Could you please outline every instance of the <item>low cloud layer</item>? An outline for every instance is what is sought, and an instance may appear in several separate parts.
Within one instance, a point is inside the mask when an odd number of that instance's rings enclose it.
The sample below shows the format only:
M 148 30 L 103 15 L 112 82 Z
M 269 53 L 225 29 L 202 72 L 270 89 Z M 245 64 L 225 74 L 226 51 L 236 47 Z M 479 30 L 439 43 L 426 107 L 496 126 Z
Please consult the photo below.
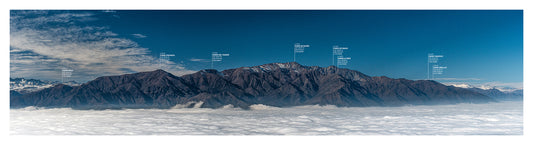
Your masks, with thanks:
M 466 104 L 427 106 L 381 107 L 362 107 L 338 108 L 334 106 L 302 106 L 287 108 L 280 108 L 262 105 L 251 106 L 251 110 L 244 110 L 228 107 L 217 109 L 198 108 L 188 109 L 136 109 L 114 110 L 75 110 L 63 108 L 46 109 L 31 107 L 10 110 L 10 135 L 17 135 L 523 135 L 523 111 L 522 102 L 500 102 L 487 104 Z
M 154 70 L 159 68 L 159 59 L 154 57 L 150 56 L 150 50 L 138 45 L 135 41 L 121 37 L 117 34 L 111 31 L 105 26 L 91 25 L 91 22 L 100 21 L 96 15 L 104 15 L 107 13 L 94 11 L 89 12 L 73 11 L 75 12 L 53 11 L 11 11 L 10 24 L 10 44 L 11 68 L 10 66 L 11 77 L 22 77 L 52 80 L 58 80 L 61 76 L 61 69 L 74 69 L 72 80 L 83 81 L 91 80 L 99 76 L 108 75 L 118 75 L 120 74 Z M 184 68 L 182 64 L 178 64 L 171 61 L 164 61 L 165 66 L 164 69 L 176 75 L 181 75 L 193 72 Z M 146 36 L 141 34 L 132 34 L 137 38 L 146 38 Z

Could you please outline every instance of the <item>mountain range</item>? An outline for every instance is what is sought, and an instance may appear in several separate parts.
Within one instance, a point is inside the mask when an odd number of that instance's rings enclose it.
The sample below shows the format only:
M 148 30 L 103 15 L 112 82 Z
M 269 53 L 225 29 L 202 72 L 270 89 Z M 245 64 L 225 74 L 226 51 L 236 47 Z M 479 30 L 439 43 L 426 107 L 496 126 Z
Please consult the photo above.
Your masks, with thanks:
M 523 100 L 523 89 L 521 88 L 501 87 L 489 86 L 485 85 L 479 86 L 475 86 L 467 84 L 455 84 L 451 83 L 453 84 L 447 84 L 456 87 L 465 88 L 469 90 L 477 92 L 483 94 L 492 98 L 499 101 L 512 101 Z
M 523 89 L 520 89 L 512 91 L 502 91 L 498 89 L 494 88 L 486 89 L 477 88 L 473 87 L 475 88 L 468 88 L 469 90 L 483 94 L 492 98 L 499 101 L 508 101 L 523 100 Z
M 29 106 L 56 107 L 69 107 L 77 109 L 139 108 L 170 108 L 179 104 L 189 107 L 218 108 L 228 105 L 247 109 L 252 104 L 261 104 L 279 107 L 285 107 L 303 105 L 331 105 L 351 107 L 380 106 L 423 105 L 465 103 L 483 103 L 496 101 L 490 97 L 481 93 L 468 89 L 444 85 L 433 80 L 420 80 L 394 79 L 383 76 L 373 77 L 364 74 L 358 71 L 335 67 L 304 66 L 294 62 L 288 63 L 273 63 L 249 67 L 243 67 L 219 71 L 211 69 L 202 70 L 195 73 L 181 76 L 175 76 L 163 70 L 159 70 L 114 76 L 104 76 L 77 86 L 72 86 L 60 84 L 34 92 L 19 95 L 15 94 L 10 97 L 10 107 L 15 108 Z
M 54 85 L 62 83 L 58 81 L 48 81 L 35 79 L 15 78 L 10 78 L 10 91 L 13 93 L 18 93 L 23 94 L 41 90 L 45 88 L 53 87 Z M 63 83 L 68 85 L 75 86 L 79 85 L 81 84 L 75 81 L 69 81 L 67 82 L 63 82 Z

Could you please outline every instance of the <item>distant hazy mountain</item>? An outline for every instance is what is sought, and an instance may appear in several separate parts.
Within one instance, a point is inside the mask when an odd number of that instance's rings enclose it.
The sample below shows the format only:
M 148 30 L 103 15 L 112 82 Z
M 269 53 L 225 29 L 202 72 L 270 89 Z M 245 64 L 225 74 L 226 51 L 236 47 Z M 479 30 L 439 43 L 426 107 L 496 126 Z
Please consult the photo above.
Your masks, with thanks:
M 523 89 L 511 91 L 505 92 L 501 91 L 498 89 L 493 88 L 491 89 L 472 88 L 468 88 L 473 91 L 478 92 L 485 95 L 490 97 L 496 100 L 506 101 L 511 100 L 523 100 Z
M 58 107 L 69 107 L 87 109 L 120 108 L 169 108 L 179 104 L 187 104 L 191 107 L 195 105 L 208 108 L 216 108 L 231 104 L 238 107 L 246 108 L 253 104 L 261 104 L 282 107 L 301 105 L 312 105 L 363 106 L 389 106 L 467 103 L 481 103 L 495 101 L 489 97 L 477 92 L 462 88 L 447 86 L 437 82 L 428 80 L 420 80 L 394 79 L 386 77 L 371 77 L 357 71 L 334 67 L 303 66 L 294 62 L 289 63 L 274 63 L 257 66 L 232 69 L 225 70 L 221 72 L 214 70 L 202 70 L 195 73 L 178 77 L 161 70 L 116 76 L 110 76 L 100 77 L 94 80 L 78 86 L 59 85 L 20 96 L 11 96 L 11 107 L 37 106 Z
M 34 79 L 16 78 L 10 78 L 10 91 L 12 92 L 16 92 L 22 94 L 28 93 L 40 90 L 47 88 L 52 87 L 55 85 L 61 83 L 57 81 L 47 81 Z M 74 81 L 69 81 L 62 84 L 67 84 L 73 86 L 75 86 L 81 84 Z
M 25 93 L 40 90 L 46 88 L 52 87 L 55 83 L 53 82 L 44 81 L 33 79 L 15 78 L 10 78 L 10 90 L 16 91 L 20 93 Z
M 508 87 L 504 87 L 484 86 L 476 87 L 472 85 L 464 84 L 449 84 L 456 87 L 458 87 L 465 88 L 485 95 L 490 97 L 496 100 L 504 101 L 517 100 L 523 100 L 523 89 L 512 88 Z

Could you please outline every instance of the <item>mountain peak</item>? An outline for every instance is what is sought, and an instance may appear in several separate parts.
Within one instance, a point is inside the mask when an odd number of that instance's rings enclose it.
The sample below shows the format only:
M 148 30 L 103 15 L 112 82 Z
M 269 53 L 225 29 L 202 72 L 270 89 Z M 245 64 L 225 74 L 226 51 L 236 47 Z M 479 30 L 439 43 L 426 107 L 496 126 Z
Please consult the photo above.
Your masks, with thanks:
M 89 83 L 90 83 L 94 81 L 109 80 L 123 80 L 118 78 L 128 78 L 147 79 L 159 79 L 167 77 L 175 77 L 174 75 L 161 69 L 156 69 L 158 70 L 151 71 L 141 72 L 129 74 L 120 75 L 108 76 L 103 76 L 99 77 L 92 81 L 86 82 Z
M 169 73 L 162 69 L 158 69 L 151 72 L 158 73 L 164 73 L 162 72 L 167 73 Z
M 278 63 L 272 63 L 260 65 L 259 66 L 245 67 L 246 68 L 252 69 L 255 71 L 260 71 L 258 70 L 267 71 L 283 69 L 295 70 L 298 71 L 298 70 L 311 68 L 312 67 L 302 65 L 296 62 L 290 62 L 282 63 L 276 62 Z
M 265 64 L 257 66 L 258 67 L 265 68 L 263 67 L 267 67 L 284 68 L 290 68 L 292 69 L 301 68 L 304 66 L 296 62 L 287 62 L 285 63 L 273 63 Z
M 217 74 L 218 72 L 218 70 L 214 69 L 206 69 L 199 71 L 201 72 L 210 73 Z
M 141 72 L 144 73 L 154 75 L 158 75 L 156 76 L 163 75 L 172 75 L 170 73 L 162 69 L 157 69 L 157 70 L 145 72 Z

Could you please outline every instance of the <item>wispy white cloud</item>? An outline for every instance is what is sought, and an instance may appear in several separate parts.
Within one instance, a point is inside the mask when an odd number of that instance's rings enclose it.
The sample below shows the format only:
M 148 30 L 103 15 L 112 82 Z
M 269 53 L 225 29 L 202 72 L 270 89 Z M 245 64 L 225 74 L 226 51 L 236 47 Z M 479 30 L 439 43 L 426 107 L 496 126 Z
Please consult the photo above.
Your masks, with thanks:
M 189 61 L 198 62 L 207 62 L 211 61 L 207 59 L 202 59 L 193 58 L 189 59 Z
M 29 77 L 53 80 L 54 79 L 59 79 L 61 68 L 70 68 L 75 70 L 72 76 L 74 79 L 82 81 L 90 80 L 103 75 L 116 75 L 120 74 L 144 71 L 150 71 L 158 68 L 159 60 L 149 55 L 150 49 L 139 46 L 135 41 L 117 37 L 118 34 L 111 32 L 106 26 L 93 26 L 85 24 L 88 21 L 96 21 L 97 19 L 93 13 L 78 13 L 47 11 L 12 11 L 11 18 L 10 46 L 11 64 L 11 73 L 12 77 Z M 181 65 L 167 60 L 165 70 L 177 75 L 181 75 L 192 72 Z M 146 36 L 139 34 L 138 36 Z
M 130 34 L 137 38 L 145 38 L 148 36 L 141 34 Z

